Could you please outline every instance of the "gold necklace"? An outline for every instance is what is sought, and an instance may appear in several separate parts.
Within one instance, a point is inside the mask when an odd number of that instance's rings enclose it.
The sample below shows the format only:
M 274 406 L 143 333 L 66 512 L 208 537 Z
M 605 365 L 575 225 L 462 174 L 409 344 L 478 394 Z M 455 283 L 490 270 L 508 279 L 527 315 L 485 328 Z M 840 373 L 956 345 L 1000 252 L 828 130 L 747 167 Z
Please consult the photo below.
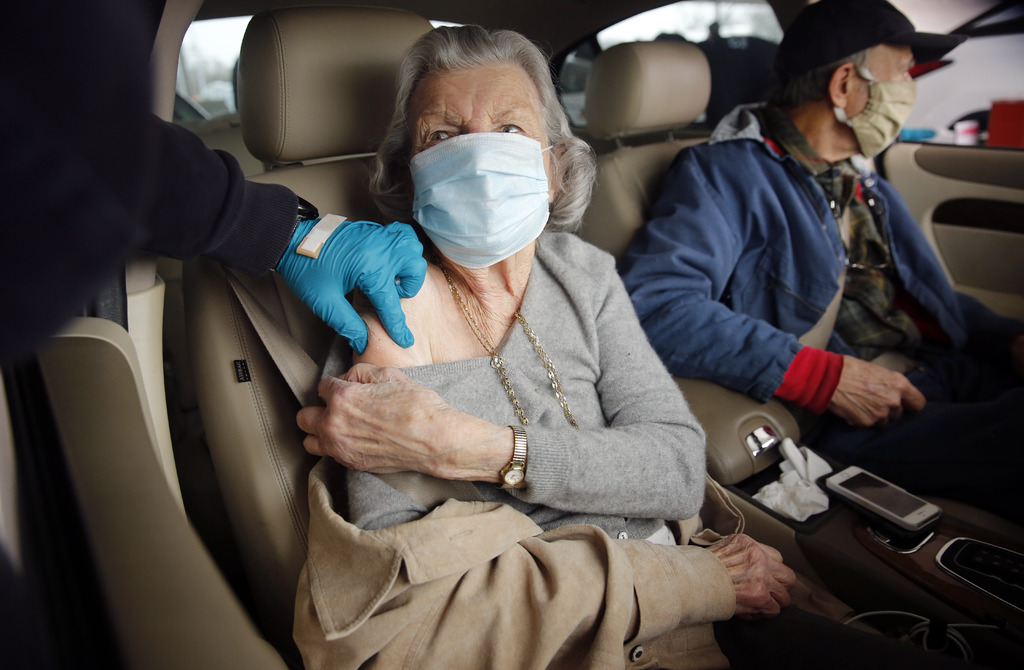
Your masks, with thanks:
M 453 280 L 446 266 L 442 263 L 438 263 L 447 281 L 451 294 L 479 343 L 490 355 L 492 368 L 497 371 L 504 390 L 521 424 L 528 427 L 528 420 L 516 395 L 503 360 L 494 345 L 492 345 L 468 308 Z M 578 428 L 563 391 L 555 368 L 532 329 L 520 311 L 516 310 L 515 315 L 545 368 L 555 395 L 569 424 L 574 428 Z

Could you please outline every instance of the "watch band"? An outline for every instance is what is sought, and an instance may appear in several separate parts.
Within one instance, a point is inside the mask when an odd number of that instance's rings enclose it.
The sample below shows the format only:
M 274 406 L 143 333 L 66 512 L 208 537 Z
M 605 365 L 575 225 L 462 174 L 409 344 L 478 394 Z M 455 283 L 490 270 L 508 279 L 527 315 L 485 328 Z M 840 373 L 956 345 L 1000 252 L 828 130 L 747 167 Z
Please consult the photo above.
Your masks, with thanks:
M 501 489 L 520 489 L 526 486 L 525 471 L 528 453 L 528 445 L 527 438 L 524 428 L 517 426 L 509 426 L 513 432 L 513 454 L 511 460 L 499 473 L 502 479 Z
M 297 195 L 297 211 L 296 220 L 300 221 L 318 218 L 319 214 L 318 209 L 313 204 L 301 197 Z

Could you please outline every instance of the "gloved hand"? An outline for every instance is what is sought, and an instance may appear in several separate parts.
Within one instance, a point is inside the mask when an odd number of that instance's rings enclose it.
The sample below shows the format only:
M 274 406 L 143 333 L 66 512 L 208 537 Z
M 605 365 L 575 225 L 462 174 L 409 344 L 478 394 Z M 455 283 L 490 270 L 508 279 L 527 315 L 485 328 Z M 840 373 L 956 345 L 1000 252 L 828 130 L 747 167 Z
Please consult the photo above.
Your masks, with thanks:
M 367 221 L 345 221 L 330 235 L 316 259 L 296 253 L 296 249 L 319 219 L 300 221 L 287 249 L 276 268 L 289 286 L 316 314 L 348 341 L 357 352 L 362 353 L 367 345 L 367 330 L 365 324 L 345 297 L 356 285 L 369 298 L 387 332 L 400 346 L 407 347 L 413 345 L 413 337 L 406 325 L 399 299 L 411 297 L 418 292 L 424 281 L 427 264 L 422 255 L 422 245 L 409 225 L 397 222 L 386 226 Z

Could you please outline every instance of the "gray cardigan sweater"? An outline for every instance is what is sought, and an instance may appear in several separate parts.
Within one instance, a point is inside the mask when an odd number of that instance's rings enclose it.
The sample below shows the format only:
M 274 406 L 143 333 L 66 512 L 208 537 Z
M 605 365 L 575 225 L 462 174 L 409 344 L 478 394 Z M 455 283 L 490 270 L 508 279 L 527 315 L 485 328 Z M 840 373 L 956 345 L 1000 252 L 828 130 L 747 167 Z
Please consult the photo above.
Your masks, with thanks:
M 611 537 L 647 538 L 667 519 L 686 519 L 696 514 L 703 499 L 705 463 L 704 434 L 673 380 L 649 344 L 621 282 L 611 256 L 567 233 L 545 233 L 540 237 L 521 311 L 554 364 L 579 430 L 570 427 L 553 392 L 544 367 L 521 327 L 514 325 L 498 348 L 526 416 L 529 447 L 525 489 L 506 491 L 491 483 L 475 483 L 481 499 L 508 504 L 527 515 L 544 530 L 568 524 L 585 523 L 601 526 Z M 403 369 L 411 379 L 434 389 L 453 407 L 500 425 L 519 424 L 489 357 L 480 358 Z M 374 475 L 350 470 L 347 475 L 348 521 L 369 531 L 421 518 L 428 510 Z M 325 367 L 324 375 L 341 373 L 348 364 L 342 347 L 335 347 Z

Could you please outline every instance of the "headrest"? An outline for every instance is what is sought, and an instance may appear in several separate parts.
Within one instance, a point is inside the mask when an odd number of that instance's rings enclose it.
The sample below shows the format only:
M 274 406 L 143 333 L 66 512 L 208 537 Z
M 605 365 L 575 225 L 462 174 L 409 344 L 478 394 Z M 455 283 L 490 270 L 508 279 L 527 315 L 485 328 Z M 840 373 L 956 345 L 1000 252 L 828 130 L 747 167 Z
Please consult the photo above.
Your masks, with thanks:
M 421 35 L 433 28 L 425 18 L 403 11 L 376 7 L 293 7 L 259 14 L 251 19 L 243 39 L 239 63 L 239 110 L 244 140 L 250 152 L 265 163 L 285 163 L 370 152 L 383 137 L 393 111 L 396 73 L 404 52 Z
M 585 111 L 588 133 L 600 139 L 611 139 L 636 134 L 681 128 L 693 122 L 704 112 L 710 96 L 711 78 L 707 59 L 699 48 L 689 43 L 671 40 L 618 44 L 599 54 L 594 61 L 587 81 Z

